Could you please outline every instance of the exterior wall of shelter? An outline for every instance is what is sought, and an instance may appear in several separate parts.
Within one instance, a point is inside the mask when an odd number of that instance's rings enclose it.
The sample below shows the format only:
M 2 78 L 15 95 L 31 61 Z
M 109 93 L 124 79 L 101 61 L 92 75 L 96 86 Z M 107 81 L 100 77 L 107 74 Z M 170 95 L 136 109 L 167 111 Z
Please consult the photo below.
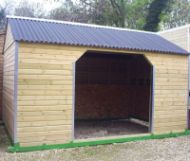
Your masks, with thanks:
M 4 49 L 4 54 L 3 73 L 3 97 L 3 121 L 9 134 L 14 143 L 16 141 L 15 138 L 15 137 L 16 119 L 15 114 L 16 116 L 15 101 L 15 60 L 15 54 L 16 46 L 11 33 L 10 26 L 8 26 L 7 31 Z
M 145 55 L 149 61 L 153 64 L 155 71 L 154 96 L 154 105 L 153 128 L 153 133 L 162 133 L 182 131 L 187 127 L 187 101 L 188 79 L 188 56 L 169 54 L 157 53 L 135 52 L 120 50 L 115 50 L 95 48 L 78 47 L 55 45 L 39 44 L 23 43 L 19 43 L 18 56 L 18 75 L 17 108 L 17 139 L 21 146 L 26 146 L 46 144 L 61 144 L 70 142 L 73 138 L 73 126 L 72 128 L 73 111 L 72 107 L 73 103 L 73 83 L 74 79 L 73 71 L 74 63 L 88 50 L 103 51 L 127 53 L 135 54 L 136 53 Z

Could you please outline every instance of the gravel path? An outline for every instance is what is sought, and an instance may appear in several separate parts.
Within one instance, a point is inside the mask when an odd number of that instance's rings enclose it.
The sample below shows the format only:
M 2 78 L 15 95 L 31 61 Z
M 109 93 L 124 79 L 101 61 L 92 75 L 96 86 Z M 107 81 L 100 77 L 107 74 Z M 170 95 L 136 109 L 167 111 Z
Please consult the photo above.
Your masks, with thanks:
M 42 151 L 22 153 L 13 153 L 15 154 L 7 153 L 5 150 L 8 145 L 9 144 L 5 135 L 4 136 L 4 131 L 2 127 L 0 127 L 0 161 L 190 161 L 190 136 L 181 137 L 158 140 L 152 140 L 136 142 L 132 142 L 120 144 L 105 145 L 92 147 L 77 148 L 73 149 L 59 150 L 54 150 Z

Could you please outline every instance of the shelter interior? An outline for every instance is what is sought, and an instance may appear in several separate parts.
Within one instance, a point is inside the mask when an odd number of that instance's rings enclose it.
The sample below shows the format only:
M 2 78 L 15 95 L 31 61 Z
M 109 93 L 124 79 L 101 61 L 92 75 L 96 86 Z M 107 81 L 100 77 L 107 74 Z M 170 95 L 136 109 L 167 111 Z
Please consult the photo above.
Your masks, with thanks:
M 74 135 L 75 139 L 81 139 L 111 136 L 147 133 L 151 130 L 151 118 L 152 108 L 151 104 L 152 82 L 152 66 L 143 55 L 133 54 L 128 54 L 112 53 L 88 51 L 81 57 L 77 60 L 75 68 L 75 98 L 74 131 Z

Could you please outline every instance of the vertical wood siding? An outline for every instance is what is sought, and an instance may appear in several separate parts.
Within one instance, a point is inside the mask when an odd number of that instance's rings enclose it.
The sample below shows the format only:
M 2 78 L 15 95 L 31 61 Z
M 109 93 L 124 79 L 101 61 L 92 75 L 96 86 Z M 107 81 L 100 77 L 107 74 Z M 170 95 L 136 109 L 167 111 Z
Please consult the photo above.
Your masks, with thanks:
M 16 111 L 15 112 L 14 103 L 14 81 L 15 63 L 15 44 L 13 41 L 13 40 L 9 26 L 8 27 L 4 51 L 4 56 L 3 75 L 3 120 L 5 124 L 7 130 L 13 141 L 14 139 L 14 115 Z
M 103 49 L 84 48 L 70 47 L 54 45 L 46 45 L 23 43 L 19 43 L 18 82 L 18 116 L 17 120 L 18 140 L 22 146 L 48 144 L 58 144 L 70 142 L 72 139 L 72 102 L 73 104 L 72 96 L 73 64 L 86 50 L 96 50 L 103 51 Z M 188 78 L 187 67 L 188 57 L 186 56 L 164 54 L 148 53 L 143 53 L 152 63 L 155 67 L 156 71 L 155 82 L 155 94 L 154 98 L 155 102 L 154 123 L 154 133 L 163 133 L 173 131 L 182 131 L 186 128 L 187 110 L 187 90 Z M 127 51 L 107 50 L 108 51 L 128 53 Z

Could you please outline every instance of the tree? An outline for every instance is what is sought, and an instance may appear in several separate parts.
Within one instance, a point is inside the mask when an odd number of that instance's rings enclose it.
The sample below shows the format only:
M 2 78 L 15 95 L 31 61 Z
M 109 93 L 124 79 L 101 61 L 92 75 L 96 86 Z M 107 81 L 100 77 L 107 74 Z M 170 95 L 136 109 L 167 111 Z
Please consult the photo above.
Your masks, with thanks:
M 129 28 L 138 29 L 142 30 L 146 22 L 146 18 L 148 14 L 148 9 L 152 0 L 132 0 L 131 3 L 128 4 L 126 10 L 127 10 L 126 17 L 126 26 Z
M 113 17 L 112 17 L 114 22 L 117 27 L 125 27 L 126 25 L 125 21 L 126 19 L 126 9 L 127 1 L 123 0 L 110 0 L 110 1 L 112 8 L 113 13 Z
M 50 11 L 49 18 L 51 19 L 62 20 L 69 21 L 82 22 L 87 23 L 89 18 L 88 18 L 86 10 L 86 8 L 82 8 L 81 4 L 76 5 L 72 0 L 67 0 L 65 1 L 61 4 L 62 5 Z
M 55 19 L 80 22 L 91 23 L 120 27 L 141 28 L 141 30 L 145 22 L 145 18 L 147 13 L 147 9 L 149 5 L 151 0 L 103 0 L 105 1 L 99 0 L 81 0 L 76 4 L 71 0 L 67 0 L 59 7 L 51 11 L 50 16 L 50 18 Z M 141 12 L 138 11 L 140 10 Z
M 188 0 L 173 0 L 170 2 L 170 6 L 172 7 L 166 9 L 162 16 L 162 20 L 161 24 L 163 29 L 167 29 L 176 27 L 190 23 L 190 1 Z
M 4 9 L 1 5 L 0 8 L 0 30 L 3 30 L 5 27 L 6 18 L 6 14 L 5 7 Z
M 153 31 L 158 31 L 159 27 L 159 24 L 161 20 L 161 15 L 163 11 L 167 8 L 168 4 L 170 4 L 169 1 L 171 0 L 154 0 L 150 5 L 148 12 L 148 14 L 146 18 L 146 23 L 143 28 L 144 30 Z
M 80 0 L 77 4 L 75 3 L 71 0 L 65 0 L 67 1 L 63 2 L 61 6 L 52 10 L 49 15 L 50 18 L 53 19 L 64 20 L 69 21 L 73 21 L 87 23 L 103 24 L 105 25 L 109 24 L 112 25 L 111 21 L 109 20 L 111 19 L 110 12 L 111 9 L 109 5 L 107 0 L 104 1 L 100 0 L 90 0 L 92 1 L 84 0 Z
M 19 5 L 17 5 L 19 6 L 15 8 L 14 15 L 18 16 L 33 17 L 37 17 L 42 18 L 40 17 L 45 17 L 43 9 L 42 10 L 41 5 L 38 4 L 40 3 L 31 3 L 25 0 L 23 1 L 21 1 Z
M 165 11 L 167 7 L 166 1 L 174 1 L 172 0 L 80 0 L 76 1 L 70 0 L 64 0 L 60 6 L 51 10 L 48 14 L 47 11 L 41 7 L 43 5 L 38 5 L 34 2 L 23 0 L 15 10 L 15 15 L 21 16 L 34 17 L 42 17 L 59 20 L 72 21 L 86 23 L 91 23 L 96 24 L 113 26 L 120 27 L 124 27 L 136 29 L 142 29 L 154 31 L 157 31 L 159 22 L 164 18 Z

